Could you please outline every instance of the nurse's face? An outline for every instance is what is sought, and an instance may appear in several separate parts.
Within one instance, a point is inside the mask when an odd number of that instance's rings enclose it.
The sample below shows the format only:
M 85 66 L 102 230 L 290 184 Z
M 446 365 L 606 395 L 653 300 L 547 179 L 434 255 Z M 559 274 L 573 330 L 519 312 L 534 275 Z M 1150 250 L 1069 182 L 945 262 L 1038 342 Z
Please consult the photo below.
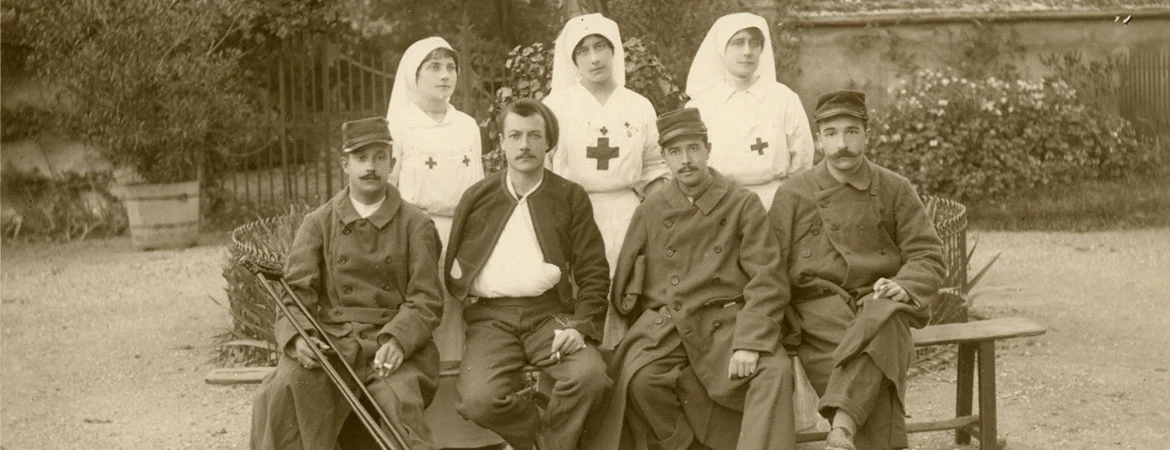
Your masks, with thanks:
M 760 58 L 763 48 L 763 33 L 755 27 L 743 29 L 737 32 L 728 40 L 724 54 L 725 67 L 732 76 L 742 79 L 746 79 L 754 76 L 759 66 Z
M 572 56 L 582 80 L 595 84 L 607 84 L 612 78 L 614 51 L 613 45 L 604 37 L 594 34 L 583 38 L 575 49 Z
M 425 97 L 447 100 L 452 96 L 457 82 L 457 63 L 453 57 L 437 50 L 429 55 L 420 65 L 417 72 L 416 83 L 419 94 Z

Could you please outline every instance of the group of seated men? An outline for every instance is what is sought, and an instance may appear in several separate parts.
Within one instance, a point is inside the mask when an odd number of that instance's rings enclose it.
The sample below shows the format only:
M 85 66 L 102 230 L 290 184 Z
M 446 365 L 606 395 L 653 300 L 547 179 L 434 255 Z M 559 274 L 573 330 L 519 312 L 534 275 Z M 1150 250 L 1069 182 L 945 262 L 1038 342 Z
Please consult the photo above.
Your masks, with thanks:
M 558 119 L 541 101 L 519 99 L 502 110 L 500 142 L 508 167 L 471 186 L 458 204 L 443 262 L 439 234 L 425 212 L 406 202 L 386 179 L 394 164 L 385 118 L 365 119 L 344 124 L 341 164 L 349 179 L 348 187 L 304 218 L 287 260 L 285 278 L 332 336 L 334 356 L 352 363 L 373 398 L 413 450 L 435 449 L 433 435 L 422 415 L 438 388 L 439 356 L 431 334 L 441 319 L 445 294 L 463 303 L 467 343 L 460 366 L 457 412 L 502 437 L 514 450 L 631 449 L 795 449 L 794 359 L 798 359 L 820 399 L 818 413 L 831 423 L 826 449 L 883 449 L 907 447 L 903 401 L 913 348 L 909 328 L 923 326 L 943 275 L 942 245 L 920 199 L 908 179 L 870 162 L 865 155 L 868 128 L 864 93 L 840 90 L 819 96 L 812 122 L 824 159 L 780 184 L 768 209 L 757 195 L 707 165 L 712 148 L 698 110 L 686 107 L 657 117 L 658 140 L 671 177 L 636 208 L 614 269 L 610 267 L 588 194 L 581 186 L 546 169 L 546 155 L 558 143 Z M 333 449 L 350 408 L 322 371 L 309 346 L 327 347 L 322 338 L 298 336 L 290 322 L 307 318 L 280 316 L 275 325 L 280 362 L 255 399 L 252 449 Z M 553 381 L 546 406 L 516 393 L 520 372 L 533 365 Z

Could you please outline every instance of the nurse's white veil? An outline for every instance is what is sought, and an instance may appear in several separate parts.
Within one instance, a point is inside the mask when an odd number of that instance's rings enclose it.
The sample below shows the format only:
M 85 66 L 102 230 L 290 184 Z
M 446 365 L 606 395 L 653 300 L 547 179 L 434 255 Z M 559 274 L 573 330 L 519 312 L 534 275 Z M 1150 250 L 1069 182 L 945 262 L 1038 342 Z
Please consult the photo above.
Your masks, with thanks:
M 402 118 L 416 100 L 417 90 L 417 72 L 425 57 L 437 48 L 444 48 L 454 51 L 448 42 L 440 37 L 429 37 L 413 43 L 404 53 L 398 65 L 386 117 L 389 123 L 392 137 L 395 133 L 396 124 L 402 123 Z
M 613 46 L 612 76 L 618 86 L 625 86 L 625 55 L 618 26 L 616 22 L 597 13 L 576 16 L 568 21 L 555 42 L 552 77 L 550 85 L 553 92 L 570 87 L 582 79 L 573 60 L 573 50 L 581 40 L 590 35 L 597 34 L 607 38 Z
M 776 69 L 770 33 L 766 18 L 750 13 L 734 13 L 719 18 L 711 27 L 695 55 L 687 77 L 686 92 L 691 98 L 696 98 L 711 88 L 727 83 L 731 75 L 726 69 L 724 58 L 727 43 L 734 34 L 746 28 L 757 28 L 762 32 L 764 39 L 763 47 L 756 73 L 761 79 L 776 80 Z

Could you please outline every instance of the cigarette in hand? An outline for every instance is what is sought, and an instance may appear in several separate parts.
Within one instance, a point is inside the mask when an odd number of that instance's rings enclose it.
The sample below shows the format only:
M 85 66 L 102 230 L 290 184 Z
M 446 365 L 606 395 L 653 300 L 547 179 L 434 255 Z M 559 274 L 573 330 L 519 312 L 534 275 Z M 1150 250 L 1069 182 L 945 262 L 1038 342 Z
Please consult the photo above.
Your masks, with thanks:
M 382 368 L 390 370 L 391 369 L 393 369 L 393 365 L 392 365 L 388 363 L 383 363 L 381 366 Z
M 553 353 L 552 357 L 555 362 L 558 363 L 561 361 L 561 352 L 558 351 Z

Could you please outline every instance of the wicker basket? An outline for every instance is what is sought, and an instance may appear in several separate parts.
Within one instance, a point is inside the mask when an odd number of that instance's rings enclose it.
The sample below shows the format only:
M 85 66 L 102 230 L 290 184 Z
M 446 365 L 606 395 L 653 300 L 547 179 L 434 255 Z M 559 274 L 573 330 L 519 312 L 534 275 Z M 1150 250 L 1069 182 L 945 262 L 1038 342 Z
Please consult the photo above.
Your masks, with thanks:
M 243 336 L 275 343 L 272 327 L 276 312 L 270 296 L 263 289 L 254 275 L 238 263 L 241 257 L 266 268 L 284 268 L 285 259 L 304 216 L 309 212 L 309 207 L 297 206 L 285 214 L 248 223 L 233 230 L 231 234 L 232 242 L 229 247 L 229 260 L 225 263 L 224 276 L 228 283 L 225 289 L 229 300 L 235 332 Z
M 925 194 L 922 198 L 925 204 L 928 217 L 931 219 L 943 244 L 943 257 L 946 270 L 939 299 L 932 309 L 930 324 L 966 322 L 969 302 L 963 288 L 967 280 L 967 261 L 966 232 L 968 223 L 965 206 L 955 201 Z

